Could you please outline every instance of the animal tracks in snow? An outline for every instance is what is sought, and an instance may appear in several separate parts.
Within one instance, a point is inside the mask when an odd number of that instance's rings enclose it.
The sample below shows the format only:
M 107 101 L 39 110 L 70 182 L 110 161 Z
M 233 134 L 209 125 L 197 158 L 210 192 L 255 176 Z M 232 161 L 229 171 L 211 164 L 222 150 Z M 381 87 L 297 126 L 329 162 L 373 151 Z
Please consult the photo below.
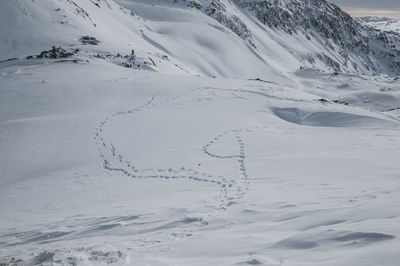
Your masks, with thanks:
M 243 198 L 250 186 L 250 181 L 247 164 L 247 148 L 255 149 L 248 144 L 253 143 L 255 139 L 263 141 L 264 148 L 266 143 L 262 136 L 272 133 L 270 126 L 260 126 L 259 120 L 252 124 L 251 118 L 254 113 L 266 110 L 265 101 L 275 104 L 276 101 L 288 101 L 301 106 L 319 105 L 311 99 L 304 99 L 298 100 L 287 97 L 283 92 L 281 96 L 271 95 L 265 88 L 249 89 L 226 89 L 207 87 L 190 89 L 173 96 L 152 95 L 145 104 L 122 111 L 118 111 L 106 117 L 98 126 L 95 131 L 95 139 L 97 143 L 99 155 L 106 170 L 114 172 L 119 172 L 129 177 L 139 179 L 188 180 L 211 184 L 218 189 L 217 200 L 219 209 L 225 209 Z M 279 116 L 272 107 L 271 115 Z M 254 132 L 255 138 L 248 138 Z M 244 102 L 251 101 L 251 105 Z
M 245 162 L 246 155 L 245 154 L 245 145 L 241 136 L 242 130 L 231 130 L 217 136 L 212 140 L 202 147 L 203 152 L 207 155 L 214 158 L 219 159 L 229 159 L 236 160 L 237 164 L 239 178 L 234 181 L 228 182 L 228 187 L 223 186 L 226 182 L 218 185 L 222 186 L 224 193 L 224 198 L 220 199 L 225 203 L 222 205 L 228 206 L 234 203 L 236 199 L 242 198 L 247 190 L 248 190 L 249 184 L 248 174 L 247 174 Z M 238 150 L 236 154 L 226 154 L 218 153 L 210 151 L 214 144 L 219 142 L 221 138 L 227 137 L 228 136 L 234 137 L 237 143 Z M 234 193 L 233 196 L 229 194 Z
M 184 93 L 159 102 L 155 102 L 156 96 L 152 96 L 145 104 L 125 111 L 118 111 L 106 117 L 98 126 L 95 131 L 94 138 L 97 144 L 98 150 L 104 169 L 115 172 L 119 172 L 129 177 L 140 179 L 184 179 L 216 185 L 219 191 L 218 200 L 218 207 L 224 209 L 233 204 L 244 195 L 248 188 L 249 182 L 245 162 L 245 145 L 241 136 L 241 130 L 228 130 L 214 138 L 202 147 L 204 154 L 216 160 L 229 160 L 236 163 L 237 172 L 237 176 L 233 178 L 201 171 L 184 165 L 180 167 L 170 167 L 164 168 L 160 167 L 148 168 L 141 168 L 118 149 L 117 145 L 108 140 L 104 135 L 105 126 L 111 124 L 112 119 L 133 116 L 140 116 L 141 112 L 174 103 L 176 103 L 188 94 Z M 227 154 L 223 152 L 214 153 L 213 147 L 218 145 L 221 139 L 228 139 L 228 144 L 233 145 L 237 148 L 234 154 Z
M 256 128 L 232 129 L 226 130 L 213 138 L 198 148 L 207 157 L 213 160 L 206 159 L 208 163 L 219 165 L 222 163 L 225 167 L 234 168 L 228 170 L 228 174 L 216 173 L 215 169 L 210 169 L 206 166 L 202 167 L 193 167 L 194 162 L 191 164 L 183 163 L 178 168 L 176 165 L 167 167 L 158 166 L 156 162 L 153 167 L 142 167 L 128 155 L 121 151 L 119 147 L 105 136 L 104 131 L 108 128 L 113 126 L 112 119 L 127 119 L 127 124 L 129 119 L 133 116 L 140 117 L 144 112 L 160 108 L 169 108 L 169 106 L 174 106 L 179 109 L 179 103 L 193 100 L 198 103 L 206 105 L 214 100 L 208 95 L 215 96 L 215 92 L 207 88 L 203 91 L 207 97 L 200 98 L 198 94 L 199 90 L 191 90 L 176 96 L 168 98 L 164 100 L 160 100 L 154 95 L 144 104 L 125 111 L 118 111 L 106 117 L 98 126 L 95 130 L 94 138 L 97 144 L 98 150 L 104 169 L 114 172 L 119 172 L 129 177 L 139 179 L 152 179 L 175 180 L 182 179 L 208 183 L 216 186 L 219 192 L 217 198 L 218 204 L 218 208 L 224 209 L 235 203 L 242 198 L 248 190 L 250 184 L 246 166 L 246 162 L 245 143 L 242 134 L 250 132 Z M 224 91 L 216 91 L 224 97 L 230 94 Z M 173 147 L 179 152 L 180 147 Z M 186 145 L 180 142 L 176 145 Z M 202 166 L 202 162 L 197 164 Z

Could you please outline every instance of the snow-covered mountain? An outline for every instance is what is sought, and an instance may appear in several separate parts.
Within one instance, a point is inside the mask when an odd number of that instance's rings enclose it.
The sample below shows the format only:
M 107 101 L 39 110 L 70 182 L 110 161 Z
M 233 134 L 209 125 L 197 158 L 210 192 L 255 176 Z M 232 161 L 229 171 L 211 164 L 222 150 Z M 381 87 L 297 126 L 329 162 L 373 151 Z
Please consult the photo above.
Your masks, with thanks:
M 399 34 L 351 17 L 332 4 L 321 0 L 271 0 L 265 1 L 217 0 L 4 0 L 0 2 L 0 265 L 123 265 L 144 266 L 323 265 L 398 266 L 400 259 L 400 189 L 399 185 L 400 123 Z
M 247 40 L 253 45 L 257 46 L 252 38 L 252 32 L 242 18 L 247 15 L 251 18 L 255 17 L 260 22 L 276 32 L 283 32 L 296 37 L 295 45 L 289 45 L 287 36 L 278 43 L 291 52 L 302 62 L 306 61 L 312 65 L 321 63 L 337 71 L 356 72 L 374 72 L 399 74 L 400 50 L 400 39 L 398 34 L 374 31 L 364 26 L 344 12 L 339 7 L 324 0 L 309 0 L 261 1 L 244 0 L 226 1 L 221 0 L 205 1 L 191 1 L 186 1 L 188 6 L 202 10 L 229 28 L 239 36 Z M 263 37 L 275 39 L 270 32 L 265 32 L 259 41 L 263 43 Z M 234 11 L 239 8 L 244 9 L 245 15 Z M 314 46 L 326 48 L 320 50 Z
M 383 17 L 384 18 L 378 17 L 373 17 L 369 16 L 371 17 L 365 17 L 359 18 L 360 22 L 364 24 L 373 28 L 385 31 L 394 32 L 400 33 L 400 20 L 398 19 L 389 18 Z
M 351 73 L 384 73 L 395 75 L 400 73 L 400 36 L 394 33 L 374 30 L 361 24 L 342 11 L 338 7 L 323 0 L 319 1 L 309 0 L 263 1 L 238 0 L 234 1 L 221 0 L 185 1 L 181 0 L 147 1 L 119 0 L 115 2 L 111 0 L 82 1 L 62 0 L 58 1 L 41 0 L 37 1 L 7 1 L 1 4 L 1 30 L 5 35 L 0 44 L 0 58 L 7 59 L 13 57 L 38 53 L 55 45 L 79 47 L 81 36 L 95 36 L 101 43 L 98 49 L 108 52 L 130 54 L 133 48 L 144 58 L 148 58 L 151 54 L 164 55 L 177 61 L 167 67 L 168 71 L 182 72 L 212 76 L 231 77 L 262 77 L 274 75 L 279 76 L 288 71 L 292 72 L 301 67 L 310 67 L 328 71 L 339 71 Z

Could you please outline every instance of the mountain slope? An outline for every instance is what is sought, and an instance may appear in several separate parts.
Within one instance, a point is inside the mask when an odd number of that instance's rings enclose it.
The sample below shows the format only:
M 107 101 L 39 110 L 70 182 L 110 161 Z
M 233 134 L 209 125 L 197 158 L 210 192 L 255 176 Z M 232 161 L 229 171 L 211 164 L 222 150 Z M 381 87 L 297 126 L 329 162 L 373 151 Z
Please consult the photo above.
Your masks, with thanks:
M 2 3 L 1 14 L 1 30 L 7 36 L 0 40 L 0 58 L 5 59 L 36 54 L 55 45 L 88 49 L 80 45 L 79 39 L 87 35 L 96 37 L 101 43 L 90 51 L 95 52 L 130 54 L 132 50 L 141 53 L 142 58 L 147 58 L 153 54 L 165 55 L 174 60 L 164 71 L 185 74 L 243 78 L 272 78 L 278 81 L 288 80 L 287 74 L 305 67 L 316 68 L 325 71 L 372 74 L 385 73 L 391 75 L 400 74 L 400 37 L 394 33 L 378 31 L 364 26 L 334 5 L 324 1 L 309 0 L 263 1 L 245 1 L 205 0 L 201 1 L 153 0 L 149 1 L 131 0 L 96 0 L 91 1 L 75 0 L 63 0 L 54 2 L 49 0 L 27 1 L 16 0 Z M 155 71 L 163 71 L 160 65 Z
M 384 32 L 364 26 L 325 1 L 140 0 L 5 0 L 0 3 L 0 265 L 114 265 L 153 266 L 312 265 L 335 266 L 339 265 L 398 266 L 400 259 L 400 186 L 400 78 L 395 75 L 396 54 L 389 60 L 387 55 L 396 49 L 396 34 Z
M 170 66 L 156 71 L 184 74 L 245 78 L 261 76 L 280 76 L 278 69 L 283 67 L 288 68 L 295 60 L 289 58 L 287 63 L 278 64 L 267 63 L 267 58 L 249 46 L 213 19 L 189 9 L 162 7 L 153 6 L 148 3 L 137 5 L 138 13 L 144 13 L 137 15 L 119 6 L 113 1 L 104 0 L 91 2 L 91 1 L 66 0 L 58 1 L 43 0 L 39 1 L 15 1 L 2 3 L 1 30 L 7 37 L 0 40 L 1 59 L 38 54 L 54 45 L 66 48 L 79 48 L 84 52 L 96 56 L 98 52 L 103 55 L 131 54 L 132 49 L 138 55 L 144 58 L 151 57 L 155 54 L 168 59 L 166 63 L 170 62 Z M 83 36 L 92 36 L 101 42 L 95 46 L 82 45 L 79 39 Z M 277 52 L 287 53 L 280 47 L 275 44 Z M 158 18 L 162 13 L 163 21 L 159 23 Z M 8 23 L 15 25 L 9 28 Z M 44 27 L 45 31 L 40 29 Z
M 377 265 L 398 266 L 400 244 L 399 165 L 400 81 L 391 78 L 325 73 L 304 68 L 292 76 L 299 84 L 291 86 L 260 80 L 209 78 L 181 74 L 180 76 L 123 67 L 95 58 L 88 58 L 89 63 L 43 58 L 36 61 L 13 61 L 0 63 L 0 264 L 11 265 L 156 265 L 168 266 L 241 265 Z
M 360 22 L 368 26 L 379 30 L 400 33 L 400 20 L 398 19 L 387 18 L 371 17 L 361 17 L 363 18 L 359 18 Z
M 400 36 L 393 33 L 376 31 L 364 26 L 344 12 L 335 5 L 323 0 L 309 0 L 261 1 L 244 0 L 226 1 L 221 0 L 205 1 L 192 1 L 185 1 L 188 6 L 202 10 L 236 32 L 238 28 L 243 28 L 238 35 L 254 44 L 252 33 L 253 28 L 239 20 L 245 15 L 232 11 L 239 7 L 245 10 L 250 17 L 256 17 L 258 21 L 267 26 L 268 30 L 262 33 L 261 43 L 267 36 L 276 40 L 284 47 L 291 52 L 302 62 L 307 65 L 323 67 L 324 66 L 337 71 L 368 73 L 386 73 L 398 75 L 400 67 Z M 282 39 L 275 36 L 276 32 L 280 35 L 287 33 Z M 271 28 L 274 32 L 268 32 Z

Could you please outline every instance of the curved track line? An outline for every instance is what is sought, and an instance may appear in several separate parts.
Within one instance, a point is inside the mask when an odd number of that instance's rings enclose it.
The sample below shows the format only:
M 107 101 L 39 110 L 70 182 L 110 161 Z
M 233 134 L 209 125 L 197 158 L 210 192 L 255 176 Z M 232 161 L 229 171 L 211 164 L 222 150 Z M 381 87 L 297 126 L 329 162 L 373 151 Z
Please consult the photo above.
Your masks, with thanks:
M 221 176 L 214 176 L 205 172 L 200 172 L 187 167 L 183 167 L 176 169 L 171 168 L 165 169 L 139 169 L 130 161 L 124 158 L 126 157 L 119 153 L 113 144 L 106 141 L 103 136 L 104 127 L 114 118 L 118 116 L 131 115 L 142 111 L 146 109 L 156 107 L 176 100 L 186 94 L 176 96 L 163 102 L 154 103 L 155 98 L 154 94 L 145 104 L 126 111 L 119 111 L 108 116 L 96 126 L 94 138 L 96 142 L 99 155 L 102 161 L 103 168 L 110 171 L 120 172 L 129 177 L 141 179 L 188 179 L 199 182 L 204 182 L 217 185 L 219 192 L 218 201 L 219 199 L 219 207 L 223 209 L 233 204 L 239 198 L 243 196 L 246 189 L 241 186 L 248 183 L 247 173 L 245 172 L 244 153 L 244 143 L 236 130 L 236 140 L 239 146 L 240 153 L 232 157 L 226 156 L 215 156 L 207 151 L 207 148 L 213 143 L 209 143 L 203 147 L 203 150 L 208 156 L 226 159 L 236 159 L 238 164 L 239 172 L 240 176 L 239 180 L 242 184 L 238 185 L 236 180 L 228 180 Z M 226 134 L 234 131 L 228 131 L 213 139 L 216 141 L 221 137 Z M 229 195 L 235 186 L 238 192 L 234 195 Z M 115 166 L 115 162 L 121 165 L 120 167 Z
M 242 131 L 250 132 L 254 129 L 259 127 L 228 130 L 217 136 L 202 147 L 202 151 L 209 156 L 218 159 L 227 159 L 236 160 L 238 171 L 238 178 L 228 179 L 222 176 L 215 176 L 206 172 L 202 172 L 183 166 L 179 168 L 171 168 L 165 169 L 159 168 L 139 169 L 129 160 L 125 159 L 124 155 L 119 153 L 113 144 L 106 141 L 102 135 L 105 125 L 117 116 L 132 115 L 136 114 L 142 111 L 174 102 L 190 93 L 192 93 L 197 89 L 193 89 L 165 100 L 161 102 L 155 103 L 155 94 L 144 104 L 126 111 L 118 111 L 108 116 L 96 126 L 94 138 L 96 142 L 99 155 L 102 161 L 103 168 L 109 171 L 120 172 L 129 177 L 141 179 L 188 179 L 193 181 L 209 183 L 217 186 L 219 191 L 219 207 L 223 209 L 233 204 L 239 199 L 243 197 L 249 187 L 249 179 L 246 167 L 246 163 L 245 144 L 241 135 Z M 232 155 L 223 155 L 210 152 L 209 148 L 223 137 L 229 134 L 234 134 L 240 153 Z M 201 88 L 206 91 L 233 92 L 242 93 L 281 100 L 301 102 L 308 102 L 304 100 L 274 96 L 262 91 L 255 91 L 247 89 L 228 89 L 208 87 Z M 119 168 L 115 164 L 120 164 Z

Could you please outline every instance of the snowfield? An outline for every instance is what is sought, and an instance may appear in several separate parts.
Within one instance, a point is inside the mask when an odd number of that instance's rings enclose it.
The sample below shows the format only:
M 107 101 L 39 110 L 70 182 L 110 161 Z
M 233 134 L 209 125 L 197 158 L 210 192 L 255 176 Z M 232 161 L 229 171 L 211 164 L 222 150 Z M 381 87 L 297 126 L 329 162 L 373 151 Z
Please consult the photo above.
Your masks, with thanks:
M 396 266 L 400 260 L 400 162 L 400 78 L 392 73 L 356 73 L 352 71 L 336 71 L 322 64 L 310 66 L 292 54 L 281 44 L 300 37 L 265 28 L 244 10 L 233 4 L 229 12 L 247 14 L 240 17 L 253 33 L 255 47 L 213 18 L 181 1 L 67 0 L 17 0 L 0 3 L 0 32 L 7 34 L 0 38 L 0 188 L 0 265 L 149 265 L 153 266 L 256 265 L 375 265 Z M 4 22 L 16 20 L 19 24 L 11 26 Z M 264 36 L 279 36 L 279 40 L 269 39 Z

